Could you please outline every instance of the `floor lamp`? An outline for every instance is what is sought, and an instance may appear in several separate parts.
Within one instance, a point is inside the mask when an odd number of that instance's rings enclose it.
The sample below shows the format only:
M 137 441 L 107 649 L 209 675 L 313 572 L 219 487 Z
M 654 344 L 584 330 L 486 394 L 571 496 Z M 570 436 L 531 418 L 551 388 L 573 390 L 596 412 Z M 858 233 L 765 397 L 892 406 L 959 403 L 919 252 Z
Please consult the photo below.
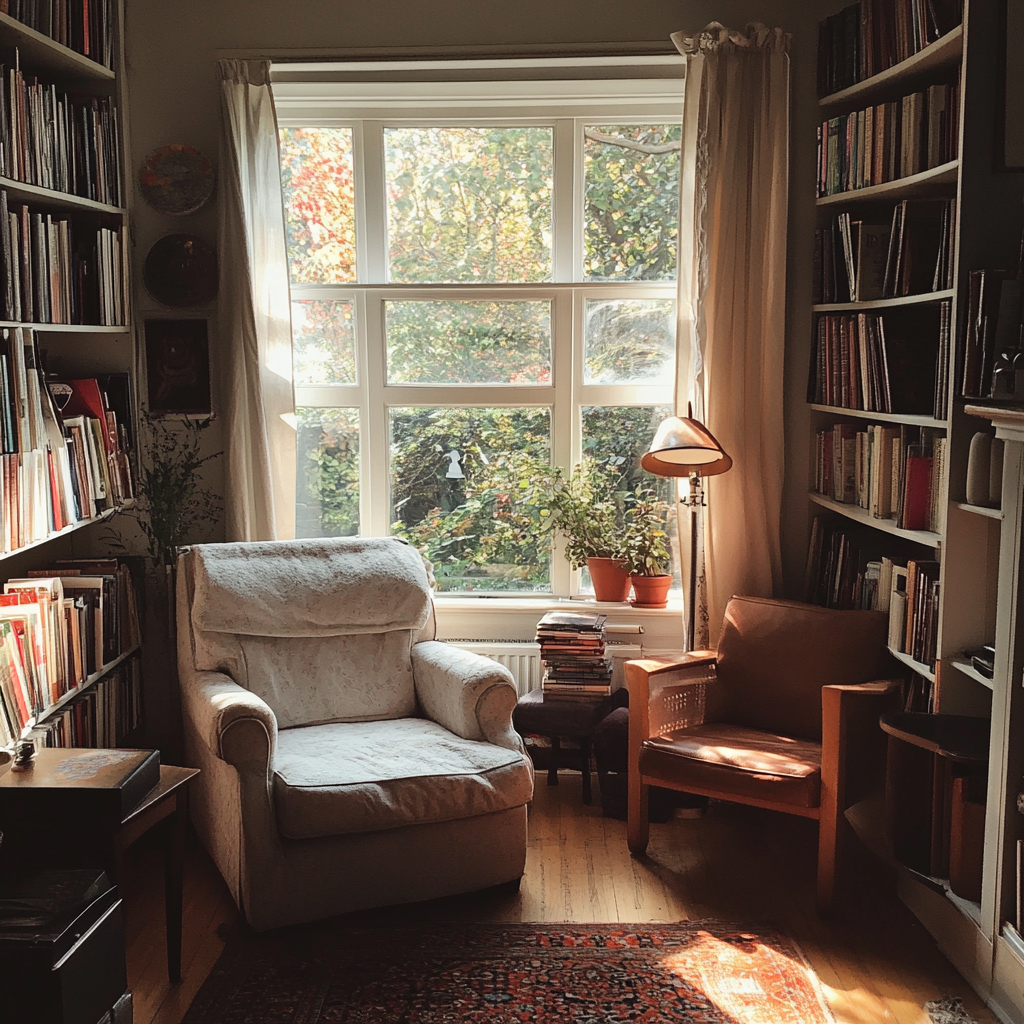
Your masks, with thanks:
M 641 458 L 641 465 L 647 471 L 659 477 L 689 477 L 689 495 L 678 501 L 690 509 L 691 543 L 688 588 L 688 630 L 686 639 L 687 649 L 692 650 L 694 645 L 697 578 L 696 566 L 697 548 L 697 510 L 705 504 L 702 477 L 721 474 L 729 470 L 733 464 L 731 458 L 704 425 L 692 417 L 692 406 L 688 406 L 688 414 L 685 418 L 674 416 L 667 418 L 660 424 L 648 452 Z

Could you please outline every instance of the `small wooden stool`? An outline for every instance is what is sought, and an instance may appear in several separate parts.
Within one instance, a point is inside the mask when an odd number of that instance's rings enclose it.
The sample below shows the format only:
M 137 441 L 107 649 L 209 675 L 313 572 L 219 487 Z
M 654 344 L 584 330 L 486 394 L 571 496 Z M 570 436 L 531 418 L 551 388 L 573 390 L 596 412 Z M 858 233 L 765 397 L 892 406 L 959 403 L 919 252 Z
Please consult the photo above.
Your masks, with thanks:
M 551 743 L 551 758 L 548 768 L 548 786 L 558 785 L 557 771 L 560 766 L 560 737 L 578 739 L 580 746 L 583 803 L 589 805 L 592 799 L 590 772 L 591 742 L 595 728 L 611 709 L 610 701 L 589 702 L 551 699 L 545 700 L 543 692 L 539 689 L 527 693 L 520 698 L 513 713 L 513 725 L 520 735 L 537 735 L 549 738 Z

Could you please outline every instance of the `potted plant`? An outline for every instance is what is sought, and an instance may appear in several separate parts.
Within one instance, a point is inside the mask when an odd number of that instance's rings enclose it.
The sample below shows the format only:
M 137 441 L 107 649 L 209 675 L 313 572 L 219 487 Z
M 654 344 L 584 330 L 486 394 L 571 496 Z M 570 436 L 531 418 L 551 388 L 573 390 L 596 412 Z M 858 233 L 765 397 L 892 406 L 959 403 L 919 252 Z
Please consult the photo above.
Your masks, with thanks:
M 626 512 L 623 538 L 626 563 L 634 593 L 634 605 L 640 607 L 663 608 L 667 606 L 667 595 L 671 584 L 670 559 L 666 521 L 670 506 L 653 491 L 638 487 Z
M 566 542 L 566 556 L 574 568 L 588 567 L 598 601 L 622 602 L 628 599 L 630 586 L 623 541 L 623 511 L 616 492 L 614 477 L 605 474 L 594 460 L 584 458 L 567 479 L 557 467 L 547 477 L 535 483 L 535 500 L 540 506 L 540 521 L 543 532 L 554 532 L 564 537 Z

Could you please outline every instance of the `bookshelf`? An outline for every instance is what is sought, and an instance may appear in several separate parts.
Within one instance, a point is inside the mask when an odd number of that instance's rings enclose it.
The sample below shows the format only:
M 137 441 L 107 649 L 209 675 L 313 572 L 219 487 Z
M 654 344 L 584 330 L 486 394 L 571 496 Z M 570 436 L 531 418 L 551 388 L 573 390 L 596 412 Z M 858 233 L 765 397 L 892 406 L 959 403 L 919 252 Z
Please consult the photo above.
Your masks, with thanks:
M 4 102 L 0 111 L 0 188 L 11 211 L 25 217 L 20 238 L 17 223 L 0 223 L 0 371 L 8 364 L 14 379 L 17 336 L 46 361 L 34 384 L 32 362 L 28 366 L 28 390 L 20 394 L 0 376 L 0 436 L 5 458 L 29 462 L 20 425 L 4 428 L 6 402 L 16 411 L 35 386 L 37 404 L 46 402 L 47 380 L 56 377 L 79 380 L 117 374 L 126 382 L 115 428 L 103 413 L 93 417 L 103 448 L 94 449 L 92 464 L 76 467 L 73 454 L 97 442 L 87 416 L 84 434 L 75 435 L 54 402 L 56 435 L 48 429 L 43 442 L 51 457 L 62 433 L 66 438 L 68 474 L 52 476 L 33 529 L 13 539 L 0 523 L 0 584 L 68 553 L 58 542 L 110 518 L 133 504 L 130 487 L 112 486 L 115 448 L 119 466 L 134 462 L 135 346 L 128 272 L 129 175 L 124 134 L 123 0 L 97 0 L 83 8 L 75 3 L 25 4 L 13 0 L 0 15 L 0 59 Z M 77 676 L 76 684 L 33 715 L 33 729 L 51 733 L 41 742 L 76 745 L 121 743 L 139 725 L 141 712 L 141 644 L 135 636 L 93 671 Z M 0 521 L 15 514 L 0 492 Z M 95 291 L 84 301 L 90 280 Z M 90 474 L 88 487 L 78 473 Z
M 821 122 L 882 104 L 931 87 L 957 87 L 959 140 L 954 158 L 894 180 L 816 197 L 820 232 L 845 212 L 853 219 L 882 221 L 895 202 L 953 200 L 951 287 L 858 302 L 814 302 L 815 340 L 820 318 L 834 316 L 900 317 L 900 330 L 910 336 L 916 322 L 931 328 L 936 305 L 948 302 L 950 327 L 945 348 L 937 341 L 908 350 L 923 378 L 941 386 L 931 417 L 919 411 L 880 413 L 810 401 L 812 483 L 817 437 L 838 425 L 849 424 L 862 433 L 873 423 L 926 432 L 930 443 L 941 442 L 944 464 L 930 482 L 934 504 L 941 512 L 932 531 L 906 531 L 858 506 L 810 492 L 811 513 L 847 523 L 849 535 L 875 558 L 887 554 L 895 561 L 927 559 L 940 563 L 934 670 L 900 649 L 893 656 L 919 680 L 913 692 L 932 698 L 922 710 L 987 719 L 991 737 L 985 808 L 984 857 L 980 900 L 965 899 L 952 891 L 948 879 L 926 876 L 897 864 L 898 894 L 934 936 L 940 948 L 1004 1020 L 1024 1016 L 1024 947 L 1017 936 L 1017 841 L 1024 839 L 1024 817 L 1016 811 L 1016 794 L 1024 785 L 1024 631 L 1024 570 L 1022 536 L 1024 505 L 1024 412 L 980 407 L 977 399 L 960 398 L 971 270 L 1017 266 L 1022 226 L 1022 175 L 996 172 L 992 110 L 997 110 L 1002 5 L 996 0 L 965 0 L 962 24 L 898 64 L 821 99 Z M 979 416 L 988 417 L 1005 444 L 1001 507 L 971 504 L 966 501 L 967 460 L 973 434 L 988 427 Z M 885 849 L 880 816 L 865 807 L 854 828 L 872 848 Z M 997 650 L 992 680 L 978 672 L 964 651 L 991 642 Z M 809 594 L 812 560 L 808 558 Z

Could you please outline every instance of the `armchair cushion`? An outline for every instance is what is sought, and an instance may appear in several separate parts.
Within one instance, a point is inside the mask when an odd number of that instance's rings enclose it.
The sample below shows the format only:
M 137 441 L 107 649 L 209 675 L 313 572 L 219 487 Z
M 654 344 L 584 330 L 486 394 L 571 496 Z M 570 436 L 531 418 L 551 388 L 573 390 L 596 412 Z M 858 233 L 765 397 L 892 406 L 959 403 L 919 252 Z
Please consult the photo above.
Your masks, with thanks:
M 465 739 L 428 720 L 411 718 L 395 721 L 329 724 L 279 731 L 273 776 L 273 787 L 279 830 L 291 840 L 373 831 L 473 817 L 523 805 L 532 798 L 532 772 L 519 751 Z
M 192 549 L 194 561 L 192 623 L 197 631 L 261 636 L 308 637 L 421 629 L 428 621 L 432 601 L 424 563 L 416 549 L 393 538 L 335 538 L 327 539 L 199 545 Z
M 706 790 L 731 794 L 733 798 L 775 801 L 801 807 L 820 806 L 822 745 L 811 741 L 793 739 L 740 726 L 712 723 L 669 732 L 646 741 L 640 749 L 640 773 L 676 783 L 683 789 Z

